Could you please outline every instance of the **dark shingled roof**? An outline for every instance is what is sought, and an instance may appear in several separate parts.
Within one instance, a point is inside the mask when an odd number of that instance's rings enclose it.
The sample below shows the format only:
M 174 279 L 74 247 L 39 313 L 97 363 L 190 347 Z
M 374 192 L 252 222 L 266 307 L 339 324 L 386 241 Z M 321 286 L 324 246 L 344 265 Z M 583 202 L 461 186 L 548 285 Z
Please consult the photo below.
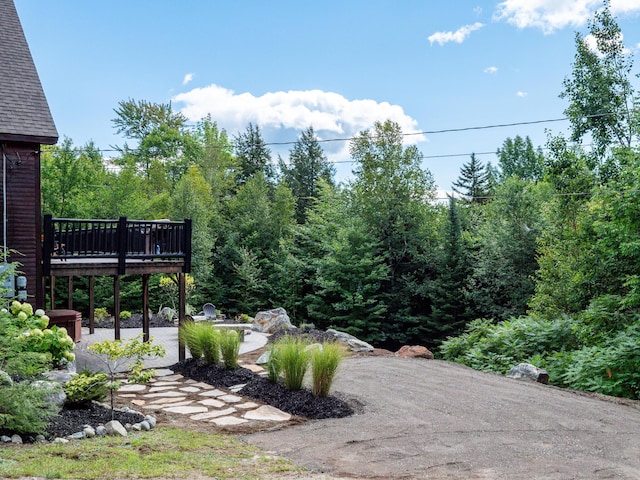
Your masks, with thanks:
M 0 0 L 0 141 L 8 140 L 23 141 L 47 144 L 56 143 L 58 135 L 46 98 L 21 25 L 13 0 Z

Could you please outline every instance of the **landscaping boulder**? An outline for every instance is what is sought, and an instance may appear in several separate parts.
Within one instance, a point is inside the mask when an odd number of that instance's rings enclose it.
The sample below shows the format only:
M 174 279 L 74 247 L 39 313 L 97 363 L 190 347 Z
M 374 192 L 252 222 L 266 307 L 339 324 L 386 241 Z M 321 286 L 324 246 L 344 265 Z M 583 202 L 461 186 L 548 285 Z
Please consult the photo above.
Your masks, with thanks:
M 38 380 L 31 382 L 31 386 L 35 388 L 47 391 L 47 393 L 44 399 L 45 401 L 54 405 L 61 409 L 66 401 L 67 396 L 63 389 L 61 384 L 58 382 L 46 380 Z
M 533 365 L 525 363 L 522 363 L 512 368 L 507 374 L 507 377 L 521 380 L 532 381 L 547 384 L 549 377 L 548 373 L 544 370 L 537 367 Z
M 293 327 L 285 309 L 280 307 L 272 310 L 266 311 L 258 312 L 253 320 L 252 329 L 262 333 L 272 334 L 281 329 L 287 330 L 293 328 Z
M 0 371 L 0 386 L 5 386 L 9 387 L 13 385 L 13 382 L 10 376 L 5 371 L 1 370 Z
M 433 353 L 429 351 L 426 347 L 417 345 L 411 346 L 405 345 L 399 349 L 396 353 L 396 355 L 406 358 L 419 358 L 434 359 Z
M 374 348 L 373 346 L 347 333 L 338 331 L 333 329 L 328 329 L 327 332 L 333 335 L 337 339 L 345 344 L 349 349 L 351 351 L 356 353 L 361 352 L 373 352 Z
M 126 437 L 128 434 L 124 426 L 117 420 L 112 420 L 104 425 L 107 434 L 113 436 L 121 436 Z

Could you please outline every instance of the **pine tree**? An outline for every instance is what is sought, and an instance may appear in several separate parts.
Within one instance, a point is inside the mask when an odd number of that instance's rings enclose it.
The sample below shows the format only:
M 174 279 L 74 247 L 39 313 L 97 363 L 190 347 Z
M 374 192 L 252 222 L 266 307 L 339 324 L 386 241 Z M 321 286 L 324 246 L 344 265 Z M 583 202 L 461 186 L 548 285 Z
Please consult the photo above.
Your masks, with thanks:
M 288 166 L 280 158 L 280 167 L 283 178 L 292 191 L 296 199 L 296 218 L 299 224 L 306 223 L 307 211 L 312 203 L 313 199 L 318 197 L 319 190 L 318 185 L 320 179 L 324 180 L 327 184 L 332 185 L 335 168 L 329 164 L 312 127 L 305 130 L 290 152 Z
M 476 155 L 472 153 L 470 161 L 463 164 L 459 177 L 453 184 L 453 191 L 463 196 L 473 203 L 484 203 L 490 192 L 489 185 L 489 178 L 487 170 L 481 161 L 477 160 Z
M 271 182 L 274 178 L 275 174 L 271 160 L 271 152 L 264 142 L 259 126 L 249 123 L 245 132 L 240 134 L 234 138 L 236 155 L 240 162 L 241 171 L 238 176 L 238 183 L 242 184 L 259 172 L 262 172 L 267 180 Z

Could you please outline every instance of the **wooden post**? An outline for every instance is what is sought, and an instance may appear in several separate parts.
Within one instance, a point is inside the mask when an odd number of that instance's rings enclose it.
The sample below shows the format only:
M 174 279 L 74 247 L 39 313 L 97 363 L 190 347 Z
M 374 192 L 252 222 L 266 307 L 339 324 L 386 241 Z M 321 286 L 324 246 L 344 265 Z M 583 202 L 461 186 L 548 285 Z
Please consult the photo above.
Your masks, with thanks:
M 55 308 L 55 277 L 51 275 L 50 280 L 50 310 L 54 310 Z
M 150 339 L 150 333 L 149 310 L 149 284 L 150 274 L 143 274 L 142 277 L 142 312 L 143 320 L 142 318 L 143 341 L 147 343 Z
M 120 276 L 115 274 L 114 279 L 114 332 L 114 336 L 115 340 L 120 340 L 121 337 L 120 334 Z
M 69 276 L 68 279 L 68 304 L 67 308 L 70 310 L 73 310 L 73 297 L 74 289 L 73 280 L 73 276 Z
M 178 274 L 179 286 L 179 328 L 182 326 L 185 320 L 186 310 L 186 286 L 185 273 L 181 272 Z M 185 346 L 179 342 L 179 361 L 181 362 L 185 360 L 186 356 Z
M 94 326 L 94 322 L 95 318 L 94 314 L 95 306 L 95 277 L 91 276 L 89 279 L 89 333 L 94 334 L 95 327 Z

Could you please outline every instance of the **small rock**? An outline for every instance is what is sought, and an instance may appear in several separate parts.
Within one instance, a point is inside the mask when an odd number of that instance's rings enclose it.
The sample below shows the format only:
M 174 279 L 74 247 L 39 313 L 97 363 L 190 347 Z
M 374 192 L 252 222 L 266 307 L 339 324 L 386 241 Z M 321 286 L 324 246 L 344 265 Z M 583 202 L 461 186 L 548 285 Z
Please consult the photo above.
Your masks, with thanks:
M 338 331 L 334 329 L 329 329 L 326 331 L 334 336 L 349 347 L 350 351 L 357 353 L 360 352 L 373 352 L 374 348 L 373 346 L 347 333 Z
M 399 356 L 405 358 L 419 358 L 434 359 L 433 353 L 429 351 L 426 347 L 417 345 L 411 346 L 405 345 L 399 349 L 395 354 Z
M 85 432 L 83 431 L 79 432 L 76 432 L 68 436 L 67 438 L 74 440 L 84 439 L 86 436 Z
M 64 444 L 69 443 L 69 440 L 64 438 L 58 437 L 53 440 L 53 443 L 57 443 Z
M 107 430 L 105 426 L 99 425 L 101 426 L 96 427 L 95 431 L 97 436 L 104 436 L 108 434 Z
M 94 428 L 90 426 L 85 426 L 83 430 L 87 438 L 91 438 L 96 436 L 96 432 Z
M 549 376 L 546 371 L 535 366 L 530 364 L 522 363 L 512 368 L 507 374 L 506 377 L 522 380 L 532 381 L 544 384 L 548 383 Z
M 132 430 L 132 424 L 130 423 L 126 423 L 124 426 L 125 430 L 129 431 Z
M 11 438 L 11 443 L 18 444 L 22 444 L 23 442 L 23 441 L 20 435 L 14 434 Z
M 40 434 L 35 437 L 35 443 L 46 443 L 46 438 L 41 434 Z
M 263 365 L 268 363 L 270 358 L 270 350 L 266 350 L 255 362 L 255 364 L 259 365 Z
M 0 441 L 4 442 L 2 443 L 7 443 L 11 442 L 11 437 L 4 435 L 3 434 L 0 438 Z
M 131 426 L 131 430 L 136 431 L 141 431 L 142 429 L 141 425 L 140 423 L 136 423 L 132 425 Z
M 151 415 L 148 415 L 143 419 L 147 421 L 152 429 L 155 428 L 156 424 L 157 421 L 155 416 Z
M 147 431 L 151 430 L 151 427 L 148 421 L 144 420 L 141 423 L 140 421 L 140 426 L 143 431 Z
M 108 435 L 117 436 L 119 435 L 124 437 L 128 435 L 125 428 L 120 422 L 116 420 L 110 421 L 104 426 Z

